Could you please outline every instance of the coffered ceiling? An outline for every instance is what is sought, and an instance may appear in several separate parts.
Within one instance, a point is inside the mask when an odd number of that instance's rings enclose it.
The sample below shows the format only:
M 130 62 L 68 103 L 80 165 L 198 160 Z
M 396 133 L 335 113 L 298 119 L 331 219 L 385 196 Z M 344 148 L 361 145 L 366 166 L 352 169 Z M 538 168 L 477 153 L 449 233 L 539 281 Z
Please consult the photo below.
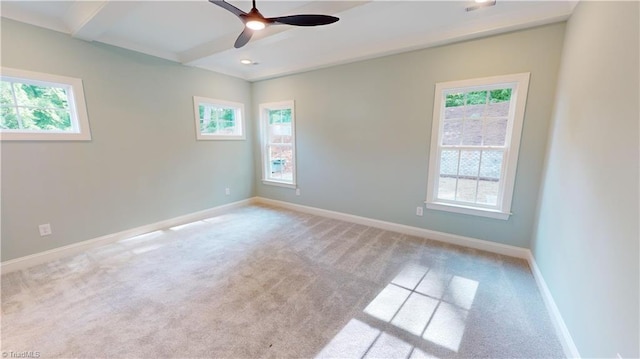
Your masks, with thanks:
M 247 45 L 239 49 L 232 47 L 243 26 L 239 19 L 227 11 L 204 0 L 192 1 L 2 1 L 0 11 L 4 17 L 65 33 L 86 41 L 95 41 L 144 53 L 188 65 L 223 73 L 253 81 L 344 63 L 531 27 L 566 20 L 575 7 L 576 1 L 498 1 L 496 5 L 466 12 L 465 7 L 474 6 L 474 1 L 283 1 L 257 0 L 257 7 L 265 17 L 310 13 L 334 15 L 341 19 L 337 23 L 317 27 L 271 26 L 255 35 Z M 251 2 L 230 0 L 231 4 L 245 11 L 250 11 Z M 254 64 L 246 65 L 239 63 L 243 59 L 250 59 Z

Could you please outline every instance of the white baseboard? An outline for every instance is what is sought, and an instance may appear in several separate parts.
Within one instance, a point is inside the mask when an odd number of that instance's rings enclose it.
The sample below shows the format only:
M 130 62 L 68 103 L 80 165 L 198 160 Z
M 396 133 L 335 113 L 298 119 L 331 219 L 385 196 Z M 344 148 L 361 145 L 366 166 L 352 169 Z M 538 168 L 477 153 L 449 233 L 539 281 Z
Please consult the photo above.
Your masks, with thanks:
M 531 251 L 530 251 L 527 259 L 532 272 L 542 296 L 544 302 L 549 313 L 558 337 L 560 339 L 566 358 L 580 358 L 579 352 L 565 323 L 549 289 Z
M 0 264 L 0 273 L 6 273 L 23 269 L 58 259 L 76 254 L 110 243 L 147 233 L 203 219 L 221 214 L 233 209 L 251 204 L 255 201 L 253 198 L 243 200 L 239 201 L 184 215 L 150 224 L 134 228 L 92 239 L 56 248 L 42 252 L 6 261 Z
M 530 252 L 528 249 L 484 240 L 441 232 L 410 226 L 353 215 L 334 211 L 327 210 L 260 197 L 254 197 L 254 202 L 285 208 L 297 211 L 316 215 L 345 221 L 382 229 L 415 236 L 424 237 L 438 241 L 491 252 L 518 258 L 527 259 Z

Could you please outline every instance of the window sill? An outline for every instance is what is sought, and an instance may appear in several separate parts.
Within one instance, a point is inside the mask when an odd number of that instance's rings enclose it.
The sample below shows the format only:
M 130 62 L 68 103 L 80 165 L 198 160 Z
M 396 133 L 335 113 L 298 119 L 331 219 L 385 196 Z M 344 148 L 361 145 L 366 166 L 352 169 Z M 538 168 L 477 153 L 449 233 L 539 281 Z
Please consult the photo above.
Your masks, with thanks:
M 197 140 L 200 141 L 219 140 L 217 141 L 236 140 L 245 140 L 247 136 L 241 135 L 214 135 L 198 134 L 197 136 Z
M 268 180 L 263 179 L 262 182 L 263 184 L 268 185 L 276 186 L 281 187 L 289 188 L 294 189 L 297 187 L 295 183 L 279 182 L 280 181 Z
M 447 203 L 430 202 L 426 202 L 426 208 L 429 209 L 445 211 L 469 215 L 479 216 L 502 220 L 508 220 L 512 213 L 489 209 L 485 209 L 476 207 L 469 207 L 460 205 L 456 205 Z
M 0 140 L 5 141 L 91 141 L 91 135 L 88 131 L 78 132 L 48 132 L 40 131 L 25 132 L 11 131 L 13 132 L 5 131 L 0 131 Z

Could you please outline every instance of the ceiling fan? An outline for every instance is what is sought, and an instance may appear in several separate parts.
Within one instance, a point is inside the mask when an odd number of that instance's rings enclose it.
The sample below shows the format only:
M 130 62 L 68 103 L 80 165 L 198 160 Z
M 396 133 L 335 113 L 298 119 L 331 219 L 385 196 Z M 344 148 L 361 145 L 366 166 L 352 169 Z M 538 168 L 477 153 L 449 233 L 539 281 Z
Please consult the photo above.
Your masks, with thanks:
M 210 2 L 227 10 L 237 16 L 246 26 L 234 43 L 234 48 L 240 48 L 246 44 L 251 39 L 253 32 L 264 29 L 266 26 L 282 24 L 298 26 L 314 26 L 332 24 L 340 19 L 336 17 L 327 15 L 305 14 L 266 18 L 257 10 L 255 0 L 252 1 L 252 9 L 247 13 L 239 9 L 233 5 L 223 0 L 209 0 Z

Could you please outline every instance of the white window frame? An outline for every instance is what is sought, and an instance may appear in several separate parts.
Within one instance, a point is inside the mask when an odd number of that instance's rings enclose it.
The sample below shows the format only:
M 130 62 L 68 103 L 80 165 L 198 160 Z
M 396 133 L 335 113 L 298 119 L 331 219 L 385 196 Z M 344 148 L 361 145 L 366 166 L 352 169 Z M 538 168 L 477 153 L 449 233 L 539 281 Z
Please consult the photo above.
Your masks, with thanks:
M 509 219 L 514 188 L 518 157 L 529 83 L 530 73 L 520 73 L 515 74 L 458 81 L 436 83 L 429 165 L 426 207 L 432 209 L 505 220 Z M 486 206 L 458 201 L 444 201 L 437 198 L 438 185 L 439 183 L 441 142 L 444 122 L 442 118 L 445 112 L 446 96 L 449 93 L 479 91 L 504 88 L 508 86 L 512 88 L 510 108 L 505 141 L 505 146 L 493 146 L 504 151 L 497 206 Z M 479 149 L 491 149 L 492 146 L 459 146 L 461 148 L 473 147 Z
M 196 96 L 193 97 L 194 107 L 194 112 L 196 135 L 196 140 L 245 140 L 246 136 L 245 133 L 244 104 L 230 101 L 229 101 Z M 224 109 L 232 109 L 234 112 L 235 127 L 234 125 L 234 134 L 208 133 L 202 133 L 200 126 L 200 118 L 199 107 L 201 104 L 210 105 Z
M 41 86 L 66 88 L 67 97 L 72 126 L 72 131 L 31 130 L 19 129 L 0 129 L 0 140 L 7 141 L 86 141 L 91 140 L 91 135 L 84 94 L 82 79 L 76 78 L 4 67 L 0 68 L 2 81 L 13 81 Z
M 293 100 L 265 103 L 259 105 L 259 115 L 261 138 L 262 168 L 262 182 L 265 184 L 291 188 L 296 188 L 297 178 L 296 171 L 297 173 L 296 155 L 295 104 Z M 282 109 L 291 109 L 291 122 L 292 140 L 291 144 L 292 148 L 292 178 L 291 182 L 276 178 L 269 177 L 270 173 L 269 160 L 268 123 L 269 119 L 268 111 L 273 110 L 280 110 Z

